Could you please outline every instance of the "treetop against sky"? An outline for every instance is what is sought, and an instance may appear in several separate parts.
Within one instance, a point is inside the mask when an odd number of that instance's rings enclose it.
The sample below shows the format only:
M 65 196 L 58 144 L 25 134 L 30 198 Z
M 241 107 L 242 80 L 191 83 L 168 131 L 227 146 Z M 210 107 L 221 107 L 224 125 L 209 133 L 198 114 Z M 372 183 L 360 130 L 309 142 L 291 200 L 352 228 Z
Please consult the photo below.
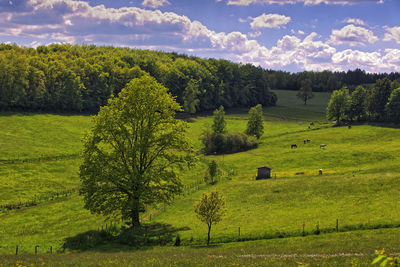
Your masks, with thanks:
M 289 71 L 314 70 L 344 70 L 360 68 L 370 72 L 385 72 L 400 71 L 400 1 L 396 0 L 203 0 L 199 1 L 179 0 L 96 0 L 89 1 L 67 0 L 0 0 L 0 42 L 11 43 L 33 47 L 58 42 L 120 46 L 178 52 L 203 57 L 225 58 L 235 62 L 250 63 L 270 69 L 281 69 Z

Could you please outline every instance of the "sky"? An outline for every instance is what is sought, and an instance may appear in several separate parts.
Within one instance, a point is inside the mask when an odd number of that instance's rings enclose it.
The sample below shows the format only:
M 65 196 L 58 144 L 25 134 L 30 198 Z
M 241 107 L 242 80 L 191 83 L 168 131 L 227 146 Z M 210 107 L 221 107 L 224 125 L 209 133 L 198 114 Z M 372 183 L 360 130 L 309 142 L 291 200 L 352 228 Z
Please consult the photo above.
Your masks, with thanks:
M 207 58 L 223 58 L 234 62 L 249 63 L 268 69 L 296 72 L 307 70 L 320 71 L 324 70 L 341 71 L 358 68 L 371 72 L 400 72 L 400 0 L 90 0 L 0 0 L 0 43 L 14 43 L 28 47 L 58 43 L 107 45 L 181 53 Z

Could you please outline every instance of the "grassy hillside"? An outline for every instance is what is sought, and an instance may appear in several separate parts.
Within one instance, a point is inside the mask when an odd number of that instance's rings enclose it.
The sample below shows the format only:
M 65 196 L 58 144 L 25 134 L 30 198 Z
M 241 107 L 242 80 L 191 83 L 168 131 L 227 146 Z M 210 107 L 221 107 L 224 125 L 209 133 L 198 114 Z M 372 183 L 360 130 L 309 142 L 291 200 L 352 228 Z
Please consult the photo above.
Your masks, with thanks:
M 397 125 L 358 125 L 349 129 L 345 127 L 333 127 L 321 116 L 326 95 L 322 94 L 314 99 L 319 101 L 309 108 L 302 106 L 284 107 L 291 104 L 290 100 L 279 102 L 275 110 L 270 108 L 264 109 L 264 134 L 257 149 L 230 155 L 200 157 L 199 165 L 189 172 L 182 173 L 186 191 L 169 206 L 150 207 L 147 213 L 142 216 L 144 224 L 161 223 L 179 230 L 184 245 L 203 245 L 206 238 L 206 227 L 195 217 L 193 206 L 204 191 L 219 190 L 226 200 L 227 213 L 223 220 L 212 229 L 212 243 L 273 238 L 272 240 L 226 245 L 213 249 L 189 249 L 157 248 L 140 256 L 143 263 L 157 265 L 168 261 L 183 265 L 195 254 L 201 264 L 219 263 L 221 258 L 225 264 L 234 263 L 253 264 L 273 263 L 279 265 L 282 261 L 273 256 L 242 258 L 253 250 L 256 255 L 275 253 L 286 254 L 297 253 L 301 254 L 326 253 L 336 255 L 328 259 L 320 257 L 286 257 L 284 262 L 292 264 L 298 261 L 314 262 L 318 263 L 335 261 L 349 263 L 353 257 L 342 257 L 335 254 L 340 252 L 363 253 L 358 259 L 364 263 L 370 261 L 373 250 L 384 247 L 393 252 L 400 252 L 398 245 L 398 227 L 400 223 L 399 196 L 400 178 L 400 132 Z M 83 203 L 77 192 L 79 185 L 78 171 L 81 136 L 91 127 L 90 116 L 72 116 L 29 114 L 4 114 L 0 119 L 0 144 L 4 149 L 0 150 L 0 213 L 0 254 L 13 254 L 18 244 L 20 253 L 34 253 L 34 246 L 39 245 L 39 253 L 48 252 L 50 246 L 58 249 L 66 238 L 91 230 L 97 230 L 106 224 L 103 217 L 91 214 L 83 208 Z M 189 135 L 198 150 L 201 146 L 198 139 L 202 131 L 212 126 L 212 117 L 200 115 L 189 123 Z M 212 186 L 203 183 L 206 160 L 216 159 L 221 169 L 221 176 L 217 184 Z M 247 114 L 242 110 L 227 112 L 228 131 L 245 131 Z M 91 259 L 87 254 L 75 254 L 68 260 L 62 256 L 41 257 L 44 261 L 87 262 Z M 255 181 L 256 167 L 266 165 L 271 166 L 274 179 Z M 98 259 L 101 264 L 110 265 L 115 258 L 112 254 L 105 254 Z M 95 250 L 110 251 L 126 249 L 112 244 L 103 246 Z M 124 252 L 121 261 L 139 257 L 137 253 Z M 34 263 L 39 259 L 28 256 L 21 262 Z M 0 261 L 13 262 L 16 258 L 4 255 Z M 341 233 L 333 233 L 338 218 Z M 322 236 L 313 236 L 318 225 Z M 360 243 L 341 242 L 344 237 Z M 307 236 L 301 238 L 303 222 Z M 283 119 L 285 113 L 291 114 L 290 120 Z M 319 144 L 328 144 L 325 149 L 320 149 Z M 312 141 L 304 145 L 303 140 L 308 138 Z M 291 144 L 297 144 L 298 149 L 291 149 Z M 369 230 L 375 228 L 391 228 L 395 229 Z M 318 175 L 318 169 L 323 169 L 323 175 Z M 309 121 L 317 121 L 310 128 Z M 147 262 L 154 257 L 156 262 Z M 5 205 L 13 206 L 10 211 Z M 357 229 L 365 231 L 350 232 Z M 287 236 L 291 238 L 275 239 Z M 216 255 L 210 258 L 206 255 Z

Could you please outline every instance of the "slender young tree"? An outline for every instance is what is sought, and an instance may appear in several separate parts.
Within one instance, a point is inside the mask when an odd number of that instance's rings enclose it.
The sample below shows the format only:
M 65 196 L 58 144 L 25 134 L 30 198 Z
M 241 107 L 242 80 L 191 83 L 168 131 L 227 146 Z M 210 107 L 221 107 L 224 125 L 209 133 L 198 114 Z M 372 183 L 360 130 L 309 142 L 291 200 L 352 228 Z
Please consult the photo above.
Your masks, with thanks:
M 221 107 L 213 112 L 214 118 L 212 129 L 213 129 L 213 133 L 217 135 L 220 134 L 222 134 L 226 132 L 226 123 L 224 117 L 225 114 L 223 106 L 219 106 Z
M 207 224 L 208 229 L 207 242 L 208 246 L 210 242 L 210 236 L 212 225 L 216 224 L 221 221 L 222 217 L 225 212 L 225 203 L 223 199 L 220 195 L 218 191 L 215 191 L 208 194 L 204 193 L 201 199 L 195 206 L 195 212 L 199 220 Z
M 263 118 L 262 114 L 263 114 L 261 103 L 256 106 L 251 108 L 249 112 L 249 119 L 247 124 L 247 128 L 245 132 L 247 135 L 252 136 L 256 136 L 258 140 L 261 136 L 262 136 L 264 127 L 263 124 Z
M 192 164 L 193 158 L 190 145 L 185 135 L 187 127 L 185 122 L 175 119 L 175 113 L 182 110 L 167 89 L 150 76 L 145 75 L 139 78 L 134 79 L 120 92 L 118 97 L 109 99 L 107 106 L 102 107 L 99 112 L 94 118 L 94 126 L 84 139 L 83 162 L 80 168 L 80 177 L 82 184 L 80 193 L 84 198 L 85 207 L 94 213 L 102 214 L 110 216 L 120 216 L 131 221 L 133 228 L 140 225 L 139 212 L 144 212 L 147 205 L 159 202 L 169 202 L 175 194 L 181 192 L 182 185 L 177 173 L 177 169 Z

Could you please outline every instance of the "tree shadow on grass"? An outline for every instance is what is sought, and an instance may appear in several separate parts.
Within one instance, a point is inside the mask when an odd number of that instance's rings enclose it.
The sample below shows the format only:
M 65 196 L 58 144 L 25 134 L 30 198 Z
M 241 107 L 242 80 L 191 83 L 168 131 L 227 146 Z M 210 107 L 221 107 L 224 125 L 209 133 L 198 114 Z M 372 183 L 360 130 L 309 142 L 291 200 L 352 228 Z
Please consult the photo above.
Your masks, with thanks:
M 93 230 L 78 234 L 72 237 L 66 238 L 62 250 L 66 249 L 76 251 L 86 251 L 90 250 L 101 251 L 127 251 L 143 249 L 147 249 L 156 246 L 162 246 L 173 242 L 180 231 L 190 230 L 190 227 L 183 227 L 177 228 L 169 224 L 155 223 L 150 224 L 145 224 L 139 227 L 133 228 L 119 228 L 115 226 L 109 227 L 108 229 L 99 231 Z

